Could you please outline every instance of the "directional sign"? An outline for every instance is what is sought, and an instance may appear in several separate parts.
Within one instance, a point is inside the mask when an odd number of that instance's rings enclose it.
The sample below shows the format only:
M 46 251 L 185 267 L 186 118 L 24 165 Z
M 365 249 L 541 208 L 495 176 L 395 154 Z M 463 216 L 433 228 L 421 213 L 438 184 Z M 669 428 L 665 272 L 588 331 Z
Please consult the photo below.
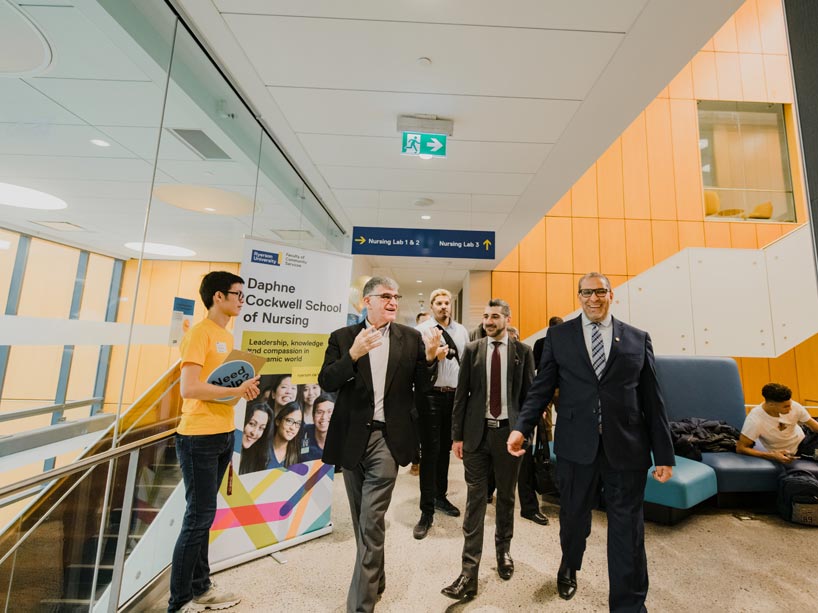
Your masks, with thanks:
M 355 226 L 351 254 L 415 257 L 465 258 L 478 259 L 495 259 L 495 232 L 489 231 L 393 228 L 371 227 L 359 227 Z
M 403 132 L 402 143 L 402 154 L 407 155 L 425 155 L 437 157 L 446 157 L 446 150 L 447 136 L 444 134 L 432 134 L 412 132 Z

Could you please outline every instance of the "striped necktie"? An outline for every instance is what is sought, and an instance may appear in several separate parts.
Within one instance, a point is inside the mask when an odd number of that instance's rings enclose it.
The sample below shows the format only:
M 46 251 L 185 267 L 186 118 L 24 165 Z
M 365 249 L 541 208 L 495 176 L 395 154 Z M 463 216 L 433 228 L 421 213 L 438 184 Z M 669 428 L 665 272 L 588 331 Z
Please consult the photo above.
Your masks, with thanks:
M 592 323 L 591 345 L 592 351 L 591 359 L 593 367 L 598 378 L 600 378 L 605 366 L 606 361 L 602 336 L 600 332 L 598 323 Z

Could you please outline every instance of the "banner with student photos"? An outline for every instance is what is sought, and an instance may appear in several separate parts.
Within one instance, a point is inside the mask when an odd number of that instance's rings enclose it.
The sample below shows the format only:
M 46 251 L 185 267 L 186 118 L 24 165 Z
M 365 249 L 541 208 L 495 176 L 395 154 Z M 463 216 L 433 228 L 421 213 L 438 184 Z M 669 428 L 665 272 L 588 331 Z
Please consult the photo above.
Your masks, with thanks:
M 237 348 L 257 354 L 267 360 L 260 372 L 260 396 L 252 402 L 240 401 L 235 407 L 235 441 L 232 483 L 226 475 L 220 491 L 216 516 L 210 535 L 210 561 L 223 567 L 262 555 L 328 532 L 331 516 L 334 468 L 321 462 L 323 445 L 334 405 L 334 396 L 321 390 L 317 380 L 330 333 L 346 324 L 351 256 L 297 248 L 246 238 L 240 275 L 244 278 L 244 305 L 233 326 Z

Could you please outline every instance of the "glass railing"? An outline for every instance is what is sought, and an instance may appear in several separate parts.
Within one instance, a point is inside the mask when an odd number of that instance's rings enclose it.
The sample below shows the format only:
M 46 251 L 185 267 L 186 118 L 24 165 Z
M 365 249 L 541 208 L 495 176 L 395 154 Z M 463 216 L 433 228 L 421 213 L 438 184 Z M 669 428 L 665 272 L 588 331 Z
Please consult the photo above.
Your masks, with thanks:
M 175 453 L 175 430 L 180 414 L 179 365 L 175 364 L 125 412 L 119 422 L 81 459 L 70 465 L 0 488 L 0 506 L 18 501 L 29 492 L 30 503 L 0 536 L 0 611 L 69 611 L 118 610 L 124 561 L 138 543 L 182 478 Z M 154 577 L 143 577 L 145 584 Z

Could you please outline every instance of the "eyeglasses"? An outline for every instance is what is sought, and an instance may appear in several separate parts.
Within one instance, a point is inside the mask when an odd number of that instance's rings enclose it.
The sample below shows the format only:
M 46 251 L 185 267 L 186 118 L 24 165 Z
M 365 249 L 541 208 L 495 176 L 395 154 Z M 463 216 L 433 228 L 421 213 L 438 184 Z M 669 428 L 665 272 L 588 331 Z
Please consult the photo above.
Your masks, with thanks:
M 228 291 L 223 293 L 228 294 L 233 294 L 237 296 L 238 301 L 243 302 L 244 300 L 244 295 L 242 291 Z
M 302 423 L 302 421 L 297 420 L 290 418 L 285 418 L 282 420 L 286 426 L 296 426 L 300 427 Z
M 610 290 L 606 288 L 596 288 L 594 289 L 580 289 L 578 293 L 583 297 L 587 298 L 594 294 L 599 297 L 604 297 L 608 294 Z
M 397 303 L 401 300 L 403 296 L 398 294 L 393 294 L 386 293 L 382 294 L 371 294 L 366 297 L 378 297 L 387 302 L 388 302 L 394 299 Z

